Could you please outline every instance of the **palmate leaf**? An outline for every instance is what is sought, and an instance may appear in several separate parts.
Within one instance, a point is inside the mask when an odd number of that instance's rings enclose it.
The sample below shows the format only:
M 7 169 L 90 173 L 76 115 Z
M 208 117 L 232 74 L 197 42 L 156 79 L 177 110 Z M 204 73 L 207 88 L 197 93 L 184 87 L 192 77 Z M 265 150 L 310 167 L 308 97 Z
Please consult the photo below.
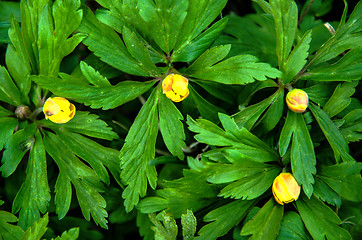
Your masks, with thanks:
M 107 228 L 107 222 L 106 218 L 108 214 L 105 209 L 106 205 L 105 201 L 98 191 L 102 191 L 103 185 L 102 185 L 98 176 L 93 170 L 82 162 L 69 151 L 69 149 L 57 135 L 49 132 L 44 132 L 45 135 L 44 140 L 44 144 L 47 152 L 55 161 L 59 168 L 59 175 L 55 187 L 55 197 L 56 211 L 60 219 L 63 218 L 69 209 L 72 193 L 71 182 L 75 188 L 79 204 L 85 219 L 89 221 L 91 214 L 96 224 L 99 224 L 102 228 Z
M 211 64 L 200 69 L 194 71 L 194 73 L 190 74 L 191 77 L 205 80 L 214 81 L 225 84 L 245 84 L 253 82 L 256 80 L 262 81 L 267 79 L 267 77 L 274 78 L 281 77 L 280 71 L 272 67 L 266 63 L 259 63 L 257 58 L 251 55 L 239 55 L 227 59 L 215 64 L 211 62 Z
M 208 27 L 222 11 L 228 0 L 201 0 L 199 1 L 189 1 L 189 5 L 187 10 L 187 14 L 183 24 L 180 30 L 179 36 L 172 55 L 172 59 L 174 62 L 179 61 L 188 62 L 193 60 L 196 58 L 210 46 L 225 27 L 227 19 L 226 18 L 222 19 L 215 23 L 202 33 L 202 31 Z
M 82 134 L 88 136 L 108 140 L 118 139 L 118 135 L 114 132 L 112 130 L 107 124 L 107 123 L 100 119 L 97 115 L 86 112 L 77 111 L 77 112 L 73 119 L 65 124 L 60 125 L 46 120 L 41 121 L 41 125 L 45 127 L 49 128 L 55 131 L 58 131 L 63 129 L 68 131 Z
M 338 85 L 333 93 L 333 94 L 326 104 L 324 105 L 323 109 L 327 114 L 330 118 L 331 118 L 339 113 L 349 105 L 351 101 L 350 97 L 354 94 L 358 81 L 353 81 L 355 82 L 347 82 L 342 85 L 340 84 Z
M 16 240 L 20 239 L 24 232 L 19 226 L 11 224 L 9 223 L 14 223 L 18 221 L 17 217 L 11 213 L 4 211 L 0 211 L 0 240 Z M 2 205 L 1 201 L 0 200 L 0 205 Z
M 331 65 L 325 65 L 320 67 L 316 67 L 312 69 L 306 73 L 302 75 L 301 79 L 305 80 L 326 81 L 344 81 L 359 80 L 362 76 L 362 60 L 361 62 L 362 54 L 362 46 L 354 48 L 347 52 L 340 60 L 335 63 Z
M 284 156 L 288 148 L 292 135 L 291 158 L 291 165 L 294 177 L 295 177 L 299 184 L 303 186 L 303 190 L 309 198 L 313 194 L 313 189 L 314 177 L 312 176 L 316 174 L 316 159 L 313 144 L 302 114 L 295 113 L 291 111 L 288 111 L 287 118 L 279 138 L 279 150 L 280 156 Z
M 154 81 L 143 82 L 129 81 L 123 81 L 114 86 L 102 87 L 98 87 L 90 85 L 78 79 L 66 74 L 61 74 L 62 79 L 52 77 L 38 76 L 31 76 L 30 78 L 40 86 L 49 90 L 53 93 L 66 98 L 71 99 L 89 106 L 93 108 L 101 108 L 104 110 L 111 109 L 119 106 L 134 99 L 145 92 L 154 85 Z
M 321 165 L 318 173 L 318 177 L 323 181 L 342 197 L 350 201 L 358 202 L 362 201 L 362 193 L 360 190 L 362 187 L 362 179 L 360 173 L 362 169 L 362 163 L 358 163 L 354 161 L 349 161 L 351 162 L 346 162 L 330 166 L 325 166 Z
M 281 170 L 278 166 L 274 166 L 269 164 L 254 161 L 251 159 L 244 156 L 241 150 L 240 153 L 235 149 L 232 151 L 225 151 L 225 157 L 231 163 L 210 163 L 208 170 L 211 174 L 207 179 L 208 182 L 216 184 L 220 184 L 229 183 L 220 192 L 218 196 L 226 198 L 231 197 L 231 198 L 247 200 L 255 199 L 264 193 L 272 184 L 275 177 L 279 174 Z M 208 157 L 207 152 L 203 156 Z
M 246 215 L 248 211 L 256 202 L 256 200 L 246 201 L 248 200 L 236 200 L 224 205 L 208 213 L 204 218 L 204 222 L 211 222 L 201 228 L 199 232 L 198 231 L 199 236 L 195 238 L 197 240 L 203 240 L 201 239 L 210 240 L 216 239 L 224 235 L 240 222 Z
M 97 20 L 90 9 L 85 7 L 83 10 L 84 12 L 84 16 L 81 24 L 78 30 L 89 35 L 87 38 L 83 40 L 83 43 L 87 45 L 91 51 L 103 61 L 112 66 L 120 70 L 130 74 L 141 76 L 152 76 L 152 72 L 150 72 L 142 67 L 132 56 L 127 50 L 122 40 L 113 29 L 102 23 Z
M 125 199 L 126 212 L 130 212 L 139 201 L 139 197 L 145 196 L 147 189 L 147 180 L 151 188 L 155 189 L 157 181 L 157 174 L 155 166 L 150 166 L 149 162 L 155 158 L 155 146 L 158 129 L 157 102 L 159 98 L 157 91 L 159 91 L 155 88 L 145 104 L 143 106 L 130 129 L 125 140 L 125 143 L 120 152 L 121 166 L 122 169 L 121 176 L 123 182 L 128 185 L 121 196 Z
M 351 237 L 347 230 L 337 225 L 341 225 L 341 221 L 336 213 L 313 195 L 309 200 L 303 193 L 296 202 L 296 205 L 300 215 L 305 225 L 312 237 L 316 240 L 322 240 L 326 239 L 331 240 L 338 240 L 351 239 Z
M 333 122 L 325 112 L 317 106 L 310 102 L 309 107 L 314 116 L 323 132 L 325 136 L 333 150 L 336 161 L 336 162 L 340 162 L 340 160 L 345 161 L 354 161 L 353 157 L 347 152 L 349 152 L 349 148 L 347 143 L 343 136 Z
M 158 105 L 158 109 L 160 125 L 160 131 L 164 140 L 164 142 L 171 153 L 175 156 L 182 160 L 184 159 L 184 154 L 181 148 L 186 148 L 186 144 L 184 143 L 185 137 L 184 128 L 182 123 L 183 117 L 173 102 L 160 92 L 161 87 L 158 92 L 159 98 Z
M 5 150 L 3 153 L 2 161 L 2 165 L 0 168 L 3 177 L 7 177 L 11 175 L 16 169 L 18 165 L 27 151 L 29 151 L 32 146 L 34 142 L 34 136 L 36 132 L 37 128 L 35 124 L 30 124 L 9 137 L 5 145 Z
M 241 231 L 240 235 L 253 235 L 248 239 L 252 240 L 259 239 L 259 240 L 266 239 L 275 239 L 278 234 L 281 222 L 283 217 L 284 207 L 275 202 L 272 198 L 263 206 L 255 216 L 244 225 Z
M 47 226 L 49 222 L 49 220 L 48 213 L 46 214 L 36 222 L 29 228 L 27 230 L 22 237 L 21 240 L 40 240 L 47 230 Z
M 46 155 L 44 146 L 41 135 L 38 131 L 35 135 L 35 141 L 32 147 L 31 147 L 29 159 L 27 166 L 26 174 L 26 178 L 15 198 L 13 204 L 13 212 L 16 213 L 20 210 L 19 217 L 19 221 L 18 225 L 24 229 L 24 230 L 31 226 L 32 224 L 40 219 L 40 213 L 44 214 L 46 211 L 49 204 L 50 198 L 50 191 L 48 183 L 46 163 Z
M 296 212 L 292 211 L 287 211 L 284 215 L 280 226 L 280 230 L 278 235 L 276 239 L 279 240 L 312 240 L 312 239 L 309 234 L 305 227 L 301 218 Z
M 216 125 L 207 120 L 202 119 L 194 120 L 188 116 L 187 124 L 189 125 L 189 129 L 194 132 L 199 134 L 194 136 L 197 141 L 207 144 L 211 145 L 227 147 L 232 147 L 238 150 L 246 156 L 250 157 L 256 161 L 268 162 L 273 161 L 278 161 L 278 156 L 273 149 L 272 149 L 266 144 L 248 131 L 244 128 L 239 129 L 234 121 L 228 116 L 224 114 L 219 114 L 220 121 L 223 125 L 225 131 Z
M 286 70 L 286 65 L 287 59 L 292 48 L 296 32 L 298 23 L 298 10 L 297 6 L 295 2 L 291 0 L 269 0 L 275 24 L 276 33 L 277 39 L 277 45 L 276 49 L 278 58 L 279 67 L 285 74 Z
M 39 26 L 37 29 L 38 33 L 37 40 L 39 59 L 39 73 L 43 75 L 57 76 L 62 59 L 73 51 L 75 48 L 86 36 L 86 34 L 78 33 L 69 38 L 68 38 L 80 24 L 82 19 L 82 10 L 78 10 L 81 4 L 80 0 L 56 0 L 51 8 L 49 4 L 38 10 L 40 10 L 38 21 Z M 31 10 L 31 5 L 27 7 Z

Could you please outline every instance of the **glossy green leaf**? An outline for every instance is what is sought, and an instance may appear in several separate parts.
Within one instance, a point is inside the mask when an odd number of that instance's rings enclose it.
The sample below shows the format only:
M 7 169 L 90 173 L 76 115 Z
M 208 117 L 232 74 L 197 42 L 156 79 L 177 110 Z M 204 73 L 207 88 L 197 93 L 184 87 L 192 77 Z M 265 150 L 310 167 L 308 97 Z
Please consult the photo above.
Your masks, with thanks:
M 160 216 L 162 223 L 158 220 L 156 218 L 155 214 L 149 214 L 149 217 L 154 226 L 150 228 L 155 232 L 154 237 L 155 239 L 166 240 L 176 240 L 178 231 L 178 228 L 176 222 L 172 216 L 172 215 L 168 214 L 164 211 L 162 212 L 161 212 Z
M 14 223 L 18 221 L 17 217 L 11 213 L 4 211 L 0 211 L 0 239 L 3 240 L 16 240 L 21 239 L 21 238 L 24 233 L 24 231 L 18 226 L 10 223 Z
M 251 240 L 258 239 L 262 240 L 268 238 L 275 239 L 278 234 L 281 222 L 283 217 L 284 207 L 275 202 L 273 199 L 270 199 L 259 211 L 253 218 L 244 225 L 240 234 L 243 235 L 253 235 L 249 239 Z
M 4 102 L 8 103 L 16 107 L 22 104 L 26 104 L 29 100 L 23 97 L 23 96 L 11 78 L 6 68 L 1 66 L 0 67 L 0 100 Z
M 73 228 L 69 230 L 62 233 L 62 235 L 55 238 L 54 240 L 74 240 L 78 239 L 79 233 L 79 228 Z
M 43 88 L 51 90 L 55 94 L 69 99 L 73 99 L 78 102 L 83 103 L 93 108 L 101 108 L 104 110 L 111 109 L 119 106 L 134 99 L 145 92 L 154 85 L 154 81 L 143 82 L 129 81 L 123 81 L 114 86 L 100 87 L 93 86 L 81 81 L 78 79 L 66 74 L 61 74 L 62 79 L 50 77 L 38 76 L 33 76 L 30 78 Z
M 309 54 L 308 52 L 312 36 L 311 30 L 306 32 L 298 43 L 295 47 L 291 52 L 285 64 L 285 73 L 283 76 L 283 82 L 286 83 L 291 82 L 295 76 L 299 73 L 307 62 L 307 58 Z
M 344 81 L 359 80 L 362 75 L 362 62 L 360 61 L 362 57 L 362 47 L 360 46 L 355 48 L 354 48 L 347 52 L 340 60 L 335 63 L 331 65 L 326 65 L 319 67 L 314 68 L 308 72 L 302 75 L 301 79 L 305 80 L 324 81 Z
M 302 114 L 291 112 L 293 111 L 288 111 L 287 118 L 281 133 L 279 140 L 279 152 L 282 157 L 286 152 L 290 143 L 292 137 L 291 154 L 291 165 L 293 174 L 299 184 L 303 186 L 303 189 L 309 198 L 313 192 L 313 187 L 314 179 L 313 175 L 317 174 L 316 173 L 316 160 L 313 143 L 312 141 L 305 122 Z
M 286 211 L 284 215 L 282 221 L 280 225 L 280 230 L 278 235 L 276 239 L 279 240 L 312 240 L 312 239 L 309 234 L 305 227 L 301 218 L 296 212 L 292 211 Z
M 4 117 L 14 115 L 14 113 L 0 106 L 0 117 Z
M 97 115 L 86 112 L 77 111 L 73 119 L 65 124 L 57 124 L 47 120 L 43 120 L 42 123 L 43 126 L 53 129 L 55 132 L 62 129 L 82 134 L 91 137 L 102 138 L 100 139 L 110 140 L 117 139 L 118 135 L 114 132 L 112 130 L 103 120 L 99 119 Z
M 47 226 L 49 221 L 48 213 L 47 213 L 30 227 L 31 228 L 28 228 L 22 237 L 21 240 L 40 240 L 43 236 L 47 230 Z
M 342 202 L 341 199 L 340 195 L 333 190 L 326 182 L 319 178 L 318 174 L 315 179 L 314 190 L 314 195 L 321 200 L 327 203 L 337 207 L 339 208 L 340 207 Z
M 18 165 L 27 151 L 30 150 L 34 143 L 34 136 L 37 129 L 35 124 L 31 124 L 22 129 L 18 131 L 14 134 L 10 136 L 5 144 L 5 150 L 3 153 L 2 161 L 2 165 L 0 168 L 3 177 L 7 177 L 11 175 L 16 169 Z
M 227 22 L 228 18 L 223 18 L 214 24 L 194 39 L 188 42 L 188 41 L 182 46 L 178 49 L 173 51 L 175 52 L 172 55 L 172 60 L 175 62 L 187 62 L 191 61 L 195 59 L 207 49 L 215 40 L 221 33 L 225 26 Z
M 189 86 L 190 96 L 189 96 L 194 102 L 199 112 L 202 117 L 215 123 L 218 122 L 218 112 L 225 113 L 225 110 L 212 104 L 209 102 L 204 98 L 190 85 Z
M 181 219 L 182 229 L 183 240 L 193 240 L 196 232 L 197 220 L 192 211 L 188 209 L 186 213 L 181 215 Z
M 156 88 L 142 108 L 136 118 L 128 133 L 120 153 L 121 165 L 122 170 L 121 177 L 124 183 L 128 185 L 121 196 L 125 199 L 126 212 L 130 212 L 139 201 L 139 198 L 145 196 L 147 189 L 147 181 L 153 190 L 156 188 L 157 178 L 157 174 L 155 166 L 150 166 L 149 163 L 155 156 L 155 147 L 158 130 L 158 125 L 157 104 L 159 97 Z
M 314 196 L 309 199 L 303 195 L 296 201 L 296 205 L 300 215 L 306 227 L 314 240 L 322 240 L 326 239 L 333 240 L 338 240 L 351 239 L 350 235 L 344 228 L 340 227 L 341 221 L 338 216 L 334 211 L 319 200 Z
M 321 165 L 320 170 L 318 174 L 319 178 L 325 182 L 335 191 L 341 196 L 349 201 L 353 201 L 358 202 L 362 201 L 362 193 L 360 190 L 362 187 L 362 179 L 360 173 L 362 169 L 362 164 L 354 161 L 349 161 L 351 162 L 346 162 L 330 166 L 325 166 Z
M 38 131 L 35 136 L 35 141 L 30 151 L 29 160 L 27 164 L 26 177 L 25 181 L 22 185 L 14 200 L 13 205 L 13 212 L 16 213 L 20 210 L 19 216 L 19 220 L 18 225 L 22 227 L 24 230 L 31 226 L 40 219 L 40 213 L 44 214 L 47 210 L 49 204 L 50 198 L 50 189 L 48 183 L 47 170 L 46 155 L 44 146 L 41 135 Z
M 278 57 L 278 64 L 281 70 L 286 74 L 286 65 L 287 59 L 292 48 L 294 40 L 296 33 L 298 22 L 298 10 L 297 6 L 295 2 L 290 0 L 269 0 L 272 12 L 274 19 L 277 39 L 277 43 L 276 50 Z
M 324 134 L 333 150 L 335 158 L 337 162 L 340 162 L 340 160 L 345 161 L 353 161 L 353 157 L 349 155 L 349 148 L 347 143 L 343 136 L 333 122 L 325 112 L 317 106 L 312 103 L 309 106 L 310 109 L 318 123 Z
M 86 63 L 82 61 L 81 63 L 80 61 L 80 68 L 82 73 L 89 82 L 90 83 L 94 86 L 97 87 L 107 87 L 111 86 L 107 78 L 104 77 L 97 71 L 91 66 Z
M 362 137 L 362 109 L 355 109 L 350 112 L 344 117 L 343 118 L 343 122 L 344 122 L 340 129 L 341 132 L 344 137 L 348 142 L 352 142 L 359 141 Z
M 323 109 L 327 114 L 330 118 L 331 118 L 339 113 L 349 105 L 351 101 L 350 97 L 354 94 L 358 81 L 353 81 L 355 82 L 347 82 L 342 85 L 340 84 L 337 86 L 333 94 L 326 104 L 324 105 Z
M 4 145 L 12 134 L 13 134 L 14 131 L 16 126 L 18 125 L 18 120 L 13 118 L 7 117 L 3 117 L 1 118 L 0 119 L 0 151 L 3 149 Z
M 182 123 L 183 117 L 182 115 L 172 101 L 169 99 L 162 93 L 160 88 L 158 91 L 159 97 L 158 106 L 158 110 L 160 125 L 160 131 L 162 135 L 164 142 L 171 153 L 175 156 L 182 160 L 184 159 L 184 154 L 182 150 L 186 148 L 186 144 L 184 143 L 185 137 L 184 128 Z
M 55 187 L 56 193 L 55 197 L 56 209 L 59 218 L 63 218 L 69 208 L 71 197 L 71 187 L 70 182 L 72 183 L 75 189 L 79 204 L 84 217 L 88 222 L 90 219 L 91 214 L 96 224 L 107 229 L 107 222 L 106 218 L 108 215 L 105 209 L 106 205 L 106 202 L 102 196 L 98 192 L 103 187 L 97 174 L 89 167 L 72 154 L 69 149 L 62 141 L 59 137 L 49 132 L 47 132 L 44 139 L 44 143 L 46 150 L 59 167 L 59 175 Z
M 267 79 L 267 77 L 274 78 L 280 77 L 281 75 L 280 71 L 272 67 L 266 63 L 259 63 L 257 58 L 251 55 L 239 55 L 227 59 L 213 65 L 210 65 L 191 74 L 192 77 L 207 80 L 219 82 L 225 84 L 245 84 L 253 82 L 256 80 L 262 81 Z
M 213 240 L 224 235 L 240 222 L 246 215 L 249 209 L 255 204 L 255 200 L 250 201 L 242 200 L 236 200 L 232 202 L 222 206 L 208 213 L 204 218 L 204 222 L 211 222 L 201 228 L 199 232 L 198 231 L 199 236 L 194 239 L 198 240 L 205 239 L 209 240 Z

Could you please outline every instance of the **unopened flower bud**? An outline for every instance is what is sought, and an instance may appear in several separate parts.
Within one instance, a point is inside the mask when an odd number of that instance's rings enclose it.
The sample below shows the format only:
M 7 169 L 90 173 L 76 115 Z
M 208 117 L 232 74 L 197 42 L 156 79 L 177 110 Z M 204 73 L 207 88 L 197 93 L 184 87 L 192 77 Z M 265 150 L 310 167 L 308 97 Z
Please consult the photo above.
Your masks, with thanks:
M 286 97 L 286 102 L 289 109 L 294 112 L 298 113 L 302 113 L 307 109 L 308 105 L 308 96 L 306 92 L 302 90 L 298 89 L 294 89 L 288 93 Z
M 283 205 L 284 203 L 288 203 L 297 200 L 299 196 L 301 188 L 294 177 L 291 173 L 280 173 L 274 180 L 272 187 L 272 191 L 275 199 L 279 204 Z
M 163 80 L 162 85 L 163 93 L 170 99 L 175 102 L 179 102 L 185 99 L 189 94 L 188 83 L 188 79 L 180 75 L 176 74 L 170 74 Z
M 29 117 L 29 116 L 31 112 L 28 106 L 23 105 L 19 105 L 16 109 L 15 111 L 15 115 L 20 119 L 23 120 Z
M 45 118 L 55 123 L 65 123 L 72 119 L 74 117 L 76 110 L 75 106 L 66 99 L 61 97 L 55 97 L 53 98 L 48 98 L 44 104 L 43 109 L 44 115 L 45 113 Z

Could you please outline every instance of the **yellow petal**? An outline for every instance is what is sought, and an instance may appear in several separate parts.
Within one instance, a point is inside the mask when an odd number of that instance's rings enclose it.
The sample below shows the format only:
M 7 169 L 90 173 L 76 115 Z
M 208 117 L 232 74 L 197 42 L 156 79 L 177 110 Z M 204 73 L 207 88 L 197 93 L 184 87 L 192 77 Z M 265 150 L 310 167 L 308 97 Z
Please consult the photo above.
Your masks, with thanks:
M 309 100 L 308 96 L 306 92 L 300 89 L 294 89 L 288 93 L 286 97 L 286 101 L 287 105 L 290 110 L 298 113 L 302 113 L 303 112 L 307 109 Z
M 188 79 L 178 74 L 170 74 L 163 80 L 162 85 L 163 93 L 170 99 L 175 102 L 179 102 L 185 99 L 189 94 L 188 83 Z
M 285 203 L 289 203 L 293 201 L 298 199 L 300 192 L 300 187 L 297 182 L 293 175 L 289 173 L 280 173 L 274 180 L 272 187 L 272 191 L 275 199 L 278 203 L 282 205 Z
M 43 111 L 45 115 L 46 119 L 48 119 L 53 122 L 58 123 L 65 123 L 72 119 L 74 117 L 76 110 L 75 106 L 66 99 L 61 97 L 55 97 L 53 98 L 48 98 L 45 103 L 43 107 Z

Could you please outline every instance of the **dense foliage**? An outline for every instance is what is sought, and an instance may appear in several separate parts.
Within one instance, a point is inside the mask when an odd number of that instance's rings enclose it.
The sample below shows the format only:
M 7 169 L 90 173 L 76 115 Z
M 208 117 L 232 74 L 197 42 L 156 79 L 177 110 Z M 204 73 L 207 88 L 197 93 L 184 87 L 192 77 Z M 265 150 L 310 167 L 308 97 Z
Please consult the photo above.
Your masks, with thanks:
M 138 238 L 151 239 L 352 239 L 362 235 L 362 202 L 361 156 L 362 122 L 361 85 L 359 81 L 362 77 L 362 2 L 349 5 L 344 1 L 344 9 L 334 9 L 336 0 L 295 1 L 291 0 L 253 0 L 249 5 L 253 8 L 245 15 L 238 15 L 235 6 L 241 3 L 231 0 L 101 0 L 91 1 L 69 0 L 23 0 L 19 2 L 0 1 L 0 46 L 3 51 L 0 68 L 0 239 L 134 239 Z M 289 195 L 287 186 L 280 193 L 273 182 L 280 173 L 291 173 L 297 194 Z M 301 89 L 303 103 L 293 102 L 292 89 Z M 331 11 L 339 14 L 331 21 L 327 20 Z

